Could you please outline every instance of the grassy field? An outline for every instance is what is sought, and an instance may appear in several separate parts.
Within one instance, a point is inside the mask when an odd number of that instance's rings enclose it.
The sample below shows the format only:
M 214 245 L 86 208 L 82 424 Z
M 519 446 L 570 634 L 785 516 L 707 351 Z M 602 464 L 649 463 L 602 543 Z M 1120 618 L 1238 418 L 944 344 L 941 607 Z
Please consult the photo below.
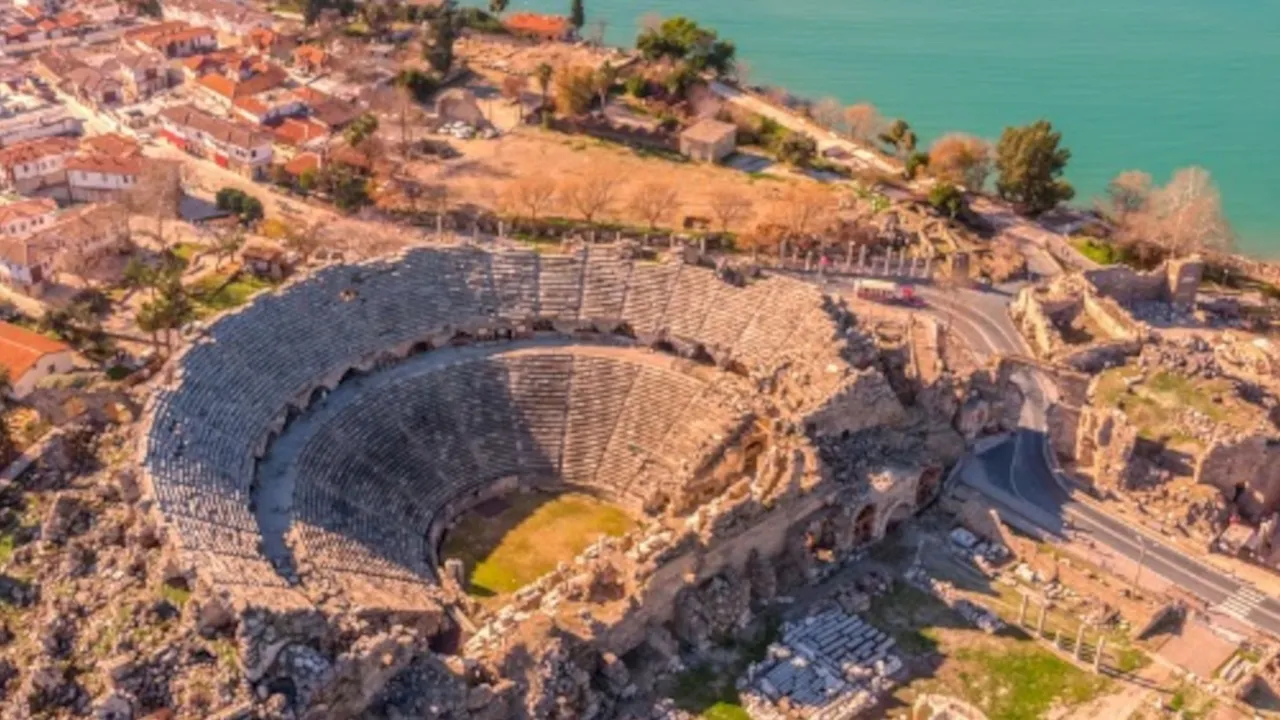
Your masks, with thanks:
M 491 598 L 515 591 L 555 568 L 559 562 L 570 560 L 603 535 L 620 536 L 634 527 L 634 520 L 619 508 L 586 495 L 576 494 L 551 495 L 532 493 L 511 495 L 500 500 L 505 506 L 491 512 L 473 511 L 467 514 L 447 536 L 442 552 L 443 558 L 460 558 L 471 574 L 469 592 L 476 597 Z
M 1200 446 L 1202 440 L 1187 434 L 1176 419 L 1179 411 L 1189 409 L 1201 413 L 1214 422 L 1225 424 L 1245 430 L 1257 419 L 1258 409 L 1239 399 L 1232 382 L 1222 379 L 1207 380 L 1189 378 L 1169 372 L 1158 372 L 1130 388 L 1127 382 L 1140 374 L 1135 368 L 1121 367 L 1104 372 L 1097 383 L 1096 395 L 1100 404 L 1121 409 L 1136 426 L 1142 438 L 1175 446 Z
M 993 720 L 1033 720 L 1047 716 L 1054 706 L 1076 706 L 1092 700 L 1107 686 L 1107 679 L 1089 674 L 1028 641 L 1020 642 L 1006 639 L 1007 643 L 997 643 L 992 647 L 980 648 L 960 647 L 955 650 L 954 658 L 958 665 L 957 674 L 962 697 L 978 706 Z
M 1101 265 L 1124 264 L 1128 259 L 1127 254 L 1124 250 L 1108 242 L 1085 236 L 1078 236 L 1071 239 L 1072 246 L 1087 258 Z

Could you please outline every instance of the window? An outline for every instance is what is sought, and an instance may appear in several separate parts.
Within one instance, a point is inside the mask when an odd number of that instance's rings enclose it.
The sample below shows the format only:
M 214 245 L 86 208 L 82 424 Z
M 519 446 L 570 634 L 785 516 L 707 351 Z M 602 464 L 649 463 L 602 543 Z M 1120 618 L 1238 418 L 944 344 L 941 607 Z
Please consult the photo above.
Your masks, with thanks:
M 56 367 L 54 363 L 50 363 L 47 367 L 47 374 L 54 374 L 56 371 Z

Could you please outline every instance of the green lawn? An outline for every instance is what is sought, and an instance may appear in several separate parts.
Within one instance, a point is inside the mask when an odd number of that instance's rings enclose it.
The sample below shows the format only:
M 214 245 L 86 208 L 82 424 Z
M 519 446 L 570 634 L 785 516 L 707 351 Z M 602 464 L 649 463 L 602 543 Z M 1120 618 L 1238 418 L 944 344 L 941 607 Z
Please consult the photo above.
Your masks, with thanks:
M 1082 255 L 1101 265 L 1108 265 L 1124 263 L 1127 259 L 1128 254 L 1111 243 L 1086 236 L 1079 236 L 1072 238 L 1071 243 Z
M 1034 720 L 1045 717 L 1054 706 L 1076 706 L 1092 700 L 1108 685 L 1107 679 L 1086 672 L 1032 643 L 1019 644 L 1011 643 L 1009 647 L 977 650 L 962 647 L 955 650 L 955 658 L 966 666 L 958 675 L 965 699 L 981 708 L 991 720 Z
M 620 509 L 589 496 L 578 494 L 551 495 L 532 493 L 511 495 L 501 499 L 506 507 L 491 513 L 476 511 L 467 514 L 449 533 L 442 550 L 443 558 L 461 558 L 470 574 L 469 593 L 482 598 L 490 598 L 513 592 L 554 569 L 559 562 L 570 561 L 603 535 L 620 536 L 631 530 L 635 524 L 634 520 Z
M 1126 381 L 1140 376 L 1140 371 L 1131 367 L 1121 367 L 1106 371 L 1101 375 L 1095 389 L 1096 397 L 1100 405 L 1121 409 L 1145 439 L 1176 445 L 1200 446 L 1203 440 L 1189 436 L 1176 419 L 1178 412 L 1189 409 L 1197 411 L 1216 423 L 1223 423 L 1241 430 L 1248 430 L 1259 418 L 1259 410 L 1239 397 L 1232 382 L 1224 379 L 1194 379 L 1161 370 L 1130 388 Z
M 174 245 L 171 250 L 174 256 L 182 262 L 184 266 L 189 266 L 196 255 L 204 251 L 204 247 L 198 244 L 185 242 Z
M 202 278 L 188 287 L 201 315 L 207 315 L 242 305 L 248 301 L 250 297 L 259 291 L 272 287 L 272 284 L 249 273 L 242 273 L 232 281 L 229 275 L 221 273 L 213 273 Z

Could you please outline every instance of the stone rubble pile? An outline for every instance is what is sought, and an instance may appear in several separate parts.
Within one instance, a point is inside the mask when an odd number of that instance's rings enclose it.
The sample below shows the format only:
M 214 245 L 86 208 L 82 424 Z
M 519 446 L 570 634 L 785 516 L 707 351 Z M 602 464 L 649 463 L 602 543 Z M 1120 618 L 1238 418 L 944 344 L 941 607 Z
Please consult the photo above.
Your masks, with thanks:
M 783 626 L 781 641 L 770 646 L 766 659 L 750 666 L 738 683 L 743 705 L 757 720 L 770 720 L 796 717 L 829 720 L 852 717 L 872 706 L 895 685 L 894 677 L 903 667 L 902 660 L 892 652 L 895 640 L 857 616 L 835 607 Z
M 933 578 L 921 566 L 914 566 L 905 573 L 905 577 L 908 582 L 930 594 L 945 604 L 971 624 L 989 634 L 995 634 L 1004 629 L 1005 623 L 997 616 L 988 610 L 961 597 L 956 592 L 952 583 Z

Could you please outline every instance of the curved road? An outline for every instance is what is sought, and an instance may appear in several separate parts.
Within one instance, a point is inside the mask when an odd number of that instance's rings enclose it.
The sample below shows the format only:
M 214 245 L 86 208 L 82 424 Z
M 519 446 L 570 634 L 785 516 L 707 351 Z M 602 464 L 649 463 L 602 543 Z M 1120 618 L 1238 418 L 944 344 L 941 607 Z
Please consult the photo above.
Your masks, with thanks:
M 1077 536 L 1083 535 L 1142 566 L 1142 573 L 1153 573 L 1208 603 L 1213 609 L 1280 638 L 1280 600 L 1267 596 L 1249 584 L 1208 565 L 1140 528 L 1127 519 L 1112 516 L 1087 500 L 1079 499 L 1069 491 L 1070 481 L 1060 474 L 1052 461 L 1046 435 L 1045 412 L 1050 402 L 1051 384 L 1030 374 L 1020 382 L 1026 397 L 1021 426 L 1010 438 L 964 459 L 960 479 L 983 493 L 1004 512 L 1016 515 L 1053 535 L 1064 536 L 1068 528 Z M 928 305 L 927 311 L 950 326 L 974 351 L 988 355 L 1030 356 L 1030 352 L 1008 316 L 1008 304 L 1017 287 L 981 291 L 965 289 L 947 292 L 935 288 L 916 286 Z M 838 287 L 845 285 L 844 278 L 832 278 L 829 282 Z
M 1033 378 L 1024 388 L 1027 399 L 1022 426 L 1007 440 L 965 460 L 978 465 L 982 473 L 960 473 L 963 479 L 1007 510 L 1033 522 L 1049 532 L 1061 535 L 1067 526 L 1135 562 L 1142 562 L 1142 573 L 1151 572 L 1209 603 L 1214 609 L 1276 636 L 1280 636 L 1280 600 L 1265 595 L 1253 586 L 1204 563 L 1189 554 L 1134 526 L 1131 521 L 1110 515 L 1092 503 L 1076 497 L 1066 489 L 1071 482 L 1060 475 L 1052 461 L 1046 437 L 1044 415 L 1048 402 L 1045 384 Z M 926 288 L 923 293 L 939 317 L 951 317 L 954 329 L 972 346 L 994 354 L 1030 355 L 1007 314 L 1007 295 L 996 292 L 961 291 L 948 294 Z

